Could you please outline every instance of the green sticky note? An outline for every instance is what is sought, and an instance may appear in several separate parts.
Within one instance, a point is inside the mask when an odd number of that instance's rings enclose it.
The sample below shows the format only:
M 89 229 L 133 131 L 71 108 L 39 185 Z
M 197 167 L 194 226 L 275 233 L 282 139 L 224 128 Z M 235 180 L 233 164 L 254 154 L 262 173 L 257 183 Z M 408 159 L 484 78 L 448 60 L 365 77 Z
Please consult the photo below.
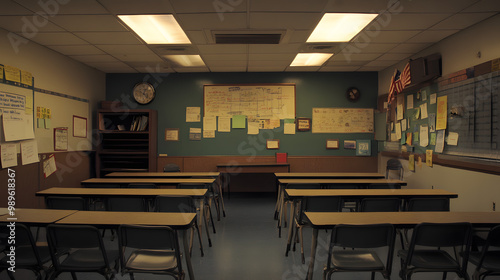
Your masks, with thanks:
M 413 135 L 413 140 L 414 142 L 418 142 L 419 140 L 419 132 L 414 132 Z
M 232 128 L 245 128 L 246 120 L 246 116 L 244 115 L 233 115 L 232 118 Z
M 51 119 L 44 119 L 45 121 L 45 129 L 50 129 L 51 127 Z
M 436 133 L 430 133 L 430 145 L 436 145 Z
M 406 134 L 404 133 L 402 133 L 401 138 L 401 143 L 400 141 L 401 145 L 407 144 L 406 143 Z
M 37 119 L 37 128 L 45 128 L 45 119 Z
M 284 123 L 295 123 L 295 119 L 284 119 Z

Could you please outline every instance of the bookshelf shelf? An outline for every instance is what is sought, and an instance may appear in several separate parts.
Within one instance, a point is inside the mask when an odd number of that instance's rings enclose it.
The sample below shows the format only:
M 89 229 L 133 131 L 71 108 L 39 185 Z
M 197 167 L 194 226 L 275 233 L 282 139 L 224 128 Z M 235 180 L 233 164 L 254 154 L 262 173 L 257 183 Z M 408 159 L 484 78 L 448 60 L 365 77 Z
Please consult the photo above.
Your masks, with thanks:
M 125 171 L 136 171 L 149 172 L 156 171 L 157 137 L 157 112 L 154 110 L 98 110 L 99 143 L 97 147 L 96 168 L 96 177 L 103 177 L 110 172 Z

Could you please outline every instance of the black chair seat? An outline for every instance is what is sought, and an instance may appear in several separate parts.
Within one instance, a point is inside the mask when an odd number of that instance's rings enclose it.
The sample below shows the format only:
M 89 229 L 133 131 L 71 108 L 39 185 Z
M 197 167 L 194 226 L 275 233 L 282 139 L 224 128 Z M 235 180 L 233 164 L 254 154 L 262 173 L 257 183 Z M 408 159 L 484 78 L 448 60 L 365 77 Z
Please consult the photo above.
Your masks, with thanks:
M 364 250 L 362 251 L 347 249 L 344 251 L 335 251 L 332 257 L 332 263 L 335 268 L 343 270 L 360 271 L 368 271 L 383 270 L 385 266 L 376 253 L 369 251 Z
M 125 265 L 127 269 L 139 270 L 150 271 L 162 271 L 170 269 L 175 269 L 177 266 L 177 261 L 175 256 L 175 252 L 171 250 L 153 250 L 141 249 L 133 252 L 127 261 Z
M 24 245 L 22 246 L 16 246 L 16 265 L 21 266 L 34 266 L 38 264 L 36 257 L 31 246 Z M 51 258 L 49 250 L 47 246 L 39 246 L 38 251 L 40 258 L 40 262 L 44 263 L 50 262 Z M 9 261 L 10 257 L 6 256 L 1 259 L 0 263 L 5 264 Z
M 456 269 L 459 265 L 447 252 L 440 250 L 415 250 L 410 265 L 426 269 L 434 269 L 438 268 L 441 270 L 451 269 L 450 270 Z M 398 254 L 401 258 L 406 259 L 408 251 L 399 251 Z
M 500 251 L 487 251 L 481 267 L 486 270 L 489 271 L 500 271 Z M 482 252 L 470 252 L 469 259 L 469 261 L 475 265 L 478 265 L 481 257 Z
M 106 268 L 104 260 L 102 256 L 102 252 L 98 249 L 78 249 L 70 254 L 65 260 L 61 262 L 60 267 L 63 270 L 67 270 L 84 271 L 88 269 L 95 272 L 96 267 Z M 106 250 L 108 260 L 114 260 L 119 258 L 118 250 Z

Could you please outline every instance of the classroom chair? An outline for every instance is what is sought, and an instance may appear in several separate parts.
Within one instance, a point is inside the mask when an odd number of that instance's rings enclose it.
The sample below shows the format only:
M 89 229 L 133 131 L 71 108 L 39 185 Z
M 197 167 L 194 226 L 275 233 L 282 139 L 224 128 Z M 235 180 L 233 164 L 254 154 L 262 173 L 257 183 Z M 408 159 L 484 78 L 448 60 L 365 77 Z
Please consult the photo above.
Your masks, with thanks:
M 170 164 L 166 164 L 163 169 L 163 172 L 180 172 L 180 167 L 178 165 L 173 163 L 168 163 Z
M 84 210 L 88 210 L 88 204 L 86 200 L 84 198 L 80 197 L 72 197 L 52 196 L 48 196 L 45 200 L 47 208 L 50 209 L 76 210 L 82 211 Z
M 389 179 L 390 171 L 396 171 L 397 176 L 396 178 L 400 180 L 403 180 L 404 175 L 404 171 L 403 167 L 401 163 L 398 159 L 390 159 L 387 161 L 386 170 L 386 178 Z
M 398 198 L 365 198 L 361 200 L 360 205 L 358 211 L 363 212 L 398 212 L 400 208 L 401 202 L 402 201 Z
M 218 192 L 214 190 L 213 185 L 197 184 L 182 183 L 177 185 L 177 188 L 182 189 L 207 189 L 207 193 L 204 202 L 204 209 L 205 219 L 211 221 L 213 232 L 215 235 L 216 230 L 211 210 L 212 200 L 214 203 L 219 216 L 220 208 L 220 201 L 221 197 Z
M 422 223 L 415 226 L 408 249 L 399 251 L 398 254 L 401 260 L 401 266 L 400 277 L 404 280 L 411 279 L 412 274 L 419 272 L 442 272 L 445 280 L 448 272 L 455 272 L 459 278 L 469 279 L 467 272 L 467 265 L 469 256 L 472 227 L 470 223 Z M 447 251 L 452 251 L 455 253 L 451 254 Z
M 52 224 L 47 226 L 47 239 L 50 253 L 55 271 L 51 275 L 50 279 L 56 279 L 59 274 L 69 271 L 75 280 L 77 272 L 96 272 L 102 275 L 108 280 L 113 278 L 119 266 L 119 255 L 118 250 L 106 250 L 100 233 L 98 229 L 92 226 L 84 225 L 58 225 Z M 61 256 L 61 252 L 70 252 L 64 257 Z M 109 265 L 114 262 L 115 264 L 114 269 Z
M 374 279 L 376 272 L 381 273 L 385 279 L 390 279 L 395 241 L 395 230 L 393 225 L 389 224 L 373 224 L 371 225 L 338 225 L 332 230 L 329 247 L 328 259 L 323 274 L 323 280 L 331 279 L 332 274 L 336 272 L 371 272 L 371 279 Z M 382 261 L 380 256 L 382 252 L 381 248 L 385 248 L 385 263 Z
M 196 213 L 197 211 L 196 206 L 192 197 L 188 196 L 170 196 L 162 195 L 155 198 L 154 206 L 155 212 L 162 212 L 185 213 Z M 191 233 L 190 242 L 190 254 L 192 250 L 193 238 L 194 235 L 193 231 L 197 231 L 198 238 L 200 245 L 201 256 L 204 256 L 203 246 L 201 236 L 200 228 L 198 223 L 198 219 L 195 219 L 192 229 Z M 205 223 L 209 244 L 211 247 L 211 241 L 207 225 Z
M 15 264 L 16 270 L 25 269 L 32 271 L 35 275 L 37 280 L 42 280 L 42 273 L 44 271 L 46 279 L 51 270 L 51 257 L 49 251 L 48 246 L 38 246 L 29 228 L 23 224 L 19 223 L 16 223 L 15 228 L 15 240 L 16 244 L 15 259 Z M 8 248 L 12 245 L 8 243 L 8 237 L 10 234 L 10 228 L 7 227 L 7 223 L 0 223 L 0 248 Z M 15 280 L 15 274 L 8 270 L 10 257 L 5 255 L 0 261 L 0 274 L 3 270 L 7 270 L 7 273 L 10 279 Z
M 134 280 L 134 273 L 166 274 L 178 279 L 184 279 L 184 272 L 182 268 L 182 262 L 177 232 L 168 226 L 151 226 L 129 225 L 121 225 L 119 228 L 119 248 L 121 268 L 121 273 L 128 273 L 131 280 Z
M 489 231 L 487 237 L 485 241 L 482 245 L 482 249 L 479 251 L 470 252 L 469 261 L 476 266 L 473 275 L 472 279 L 483 279 L 489 276 L 496 276 L 500 275 L 500 226 L 496 226 Z

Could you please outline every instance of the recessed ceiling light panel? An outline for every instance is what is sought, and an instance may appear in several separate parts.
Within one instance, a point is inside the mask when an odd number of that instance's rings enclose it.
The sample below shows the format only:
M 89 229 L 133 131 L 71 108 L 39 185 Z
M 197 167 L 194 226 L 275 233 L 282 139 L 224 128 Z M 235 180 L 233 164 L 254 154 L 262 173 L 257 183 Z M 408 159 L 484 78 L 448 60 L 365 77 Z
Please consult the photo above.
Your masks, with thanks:
M 290 65 L 291 66 L 320 66 L 324 64 L 333 54 L 334 53 L 299 53 Z
M 190 40 L 175 19 L 173 15 L 167 14 L 160 15 L 118 15 L 119 18 L 144 40 L 148 44 L 191 44 Z
M 364 13 L 360 14 L 348 13 L 326 13 L 316 27 L 310 36 L 307 41 L 308 43 L 321 42 L 348 42 L 369 24 L 379 14 Z

